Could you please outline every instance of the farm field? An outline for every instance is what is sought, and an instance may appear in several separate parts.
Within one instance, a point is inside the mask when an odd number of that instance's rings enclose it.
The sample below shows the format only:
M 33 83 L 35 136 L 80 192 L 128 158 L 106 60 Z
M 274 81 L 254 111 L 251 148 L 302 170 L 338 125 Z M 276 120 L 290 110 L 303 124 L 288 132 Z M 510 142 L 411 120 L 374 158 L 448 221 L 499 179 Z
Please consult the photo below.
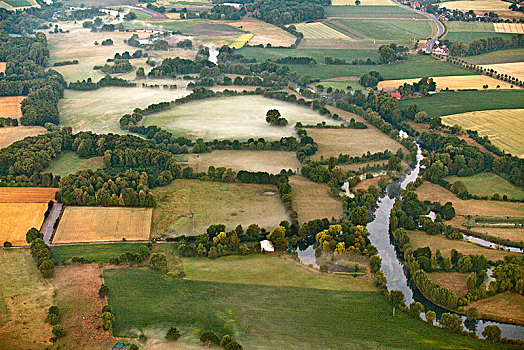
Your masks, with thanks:
M 516 34 L 524 34 L 524 24 L 522 23 L 507 23 L 504 22 L 500 23 L 495 23 L 493 24 L 496 32 L 500 32 Z
M 427 273 L 428 277 L 434 282 L 451 290 L 455 292 L 459 298 L 464 297 L 468 291 L 466 283 L 466 279 L 469 275 L 468 273 L 450 272 L 431 272 Z
M 103 207 L 66 207 L 61 217 L 52 243 L 104 242 L 109 241 L 122 241 L 124 237 L 127 241 L 147 241 L 150 237 L 152 209 L 148 208 Z
M 185 156 L 184 154 L 179 157 L 180 161 L 186 161 L 196 172 L 207 171 L 209 166 L 230 168 L 235 171 L 246 170 L 254 172 L 263 171 L 274 174 L 278 174 L 282 169 L 295 171 L 301 167 L 301 164 L 296 157 L 296 152 L 276 151 L 260 151 L 238 150 L 216 150 L 209 153 L 193 154 Z
M 310 157 L 314 160 L 327 159 L 332 156 L 337 158 L 339 154 L 348 154 L 352 156 L 360 156 L 368 152 L 375 153 L 381 151 L 389 150 L 394 153 L 400 148 L 406 151 L 404 147 L 376 128 L 369 127 L 368 129 L 324 129 L 310 128 L 306 129 L 309 137 L 310 135 L 318 145 L 318 151 Z
M 442 90 L 446 90 L 446 88 L 454 90 L 463 89 L 472 89 L 483 90 L 483 85 L 488 85 L 488 89 L 492 90 L 495 89 L 508 89 L 520 90 L 521 88 L 497 79 L 483 75 L 477 75 L 473 76 L 469 75 L 470 76 L 448 76 L 434 77 L 432 78 L 436 85 L 438 91 Z M 386 80 L 378 83 L 378 90 L 386 88 L 397 88 L 405 83 L 410 84 L 420 81 L 420 78 L 414 79 Z
M 516 293 L 508 292 L 504 292 L 472 303 L 471 306 L 477 308 L 480 314 L 486 314 L 491 316 L 495 316 L 500 319 L 515 322 L 522 324 L 524 323 L 524 296 Z
M 231 48 L 238 49 L 242 48 L 253 36 L 253 34 L 240 34 L 230 46 Z
M 514 253 L 493 249 L 487 248 L 465 241 L 449 240 L 443 235 L 429 235 L 425 232 L 421 231 L 408 231 L 411 246 L 414 250 L 419 248 L 430 247 L 433 254 L 435 254 L 437 250 L 440 250 L 443 257 L 449 257 L 452 248 L 465 255 L 476 255 L 483 254 L 488 260 L 497 261 L 502 259 L 508 255 L 519 255 L 518 253 Z
M 499 0 L 460 0 L 458 1 L 448 1 L 442 2 L 441 6 L 452 10 L 454 9 L 462 11 L 467 11 L 472 10 L 476 13 L 492 12 L 496 12 L 502 18 L 522 18 L 522 14 L 508 9 L 509 6 L 507 2 Z
M 524 199 L 524 191 L 503 178 L 493 173 L 482 173 L 467 177 L 449 176 L 444 179 L 452 184 L 458 181 L 462 181 L 470 193 L 479 196 L 491 196 L 496 193 L 500 194 L 501 196 L 506 195 L 510 198 L 520 199 Z
M 277 226 L 283 220 L 290 220 L 280 200 L 277 188 L 272 185 L 244 184 L 236 183 L 223 183 L 207 181 L 178 179 L 168 186 L 157 188 L 153 190 L 158 205 L 153 212 L 152 227 L 152 232 L 154 236 L 168 235 L 172 236 L 187 235 L 200 235 L 205 233 L 207 228 L 213 224 L 225 224 L 228 231 L 240 224 L 245 228 L 254 223 L 269 230 Z
M 467 45 L 472 42 L 477 40 L 489 38 L 499 37 L 505 40 L 510 40 L 515 34 L 506 33 L 488 32 L 470 32 L 460 31 L 458 32 L 448 32 L 444 39 L 448 40 L 452 42 L 463 42 Z
M 151 104 L 161 102 L 174 100 L 188 95 L 192 92 L 181 88 L 176 90 L 139 87 L 105 87 L 94 91 L 79 91 L 65 90 L 64 94 L 64 98 L 59 101 L 60 121 L 60 126 L 69 126 L 73 128 L 73 132 L 86 131 L 91 131 L 97 133 L 108 133 L 110 132 L 120 134 L 125 133 L 120 128 L 119 120 L 121 116 L 127 113 L 131 113 L 135 108 L 145 108 Z M 177 84 L 178 81 L 171 81 L 170 84 Z M 129 98 L 122 98 L 122 96 L 129 96 Z
M 30 254 L 29 249 L 0 250 L 0 269 L 2 273 L 2 283 L 0 283 L 0 349 L 27 349 L 42 350 L 51 347 L 50 337 L 52 337 L 51 328 L 49 324 L 44 323 L 47 308 L 53 304 L 53 287 L 49 280 L 44 279 L 39 272 L 33 259 Z
M 49 167 L 44 171 L 58 175 L 62 177 L 75 173 L 81 170 L 85 170 L 90 169 L 95 170 L 100 168 L 104 166 L 103 157 L 92 157 L 87 159 L 81 158 L 74 152 L 63 152 L 59 157 L 51 161 Z
M 0 128 L 0 148 L 6 147 L 17 141 L 21 140 L 29 136 L 35 136 L 46 133 L 48 131 L 44 127 L 38 126 L 18 126 L 16 127 L 6 127 Z
M 478 131 L 480 136 L 488 136 L 491 142 L 500 149 L 519 157 L 524 157 L 524 139 L 522 136 L 524 133 L 524 109 L 510 109 L 506 110 L 501 110 L 479 111 L 465 113 L 446 116 L 441 119 L 443 123 L 450 126 L 459 125 L 466 129 L 470 129 Z
M 293 126 L 299 121 L 306 124 L 317 123 L 324 121 L 328 124 L 335 124 L 334 120 L 323 117 L 315 111 L 309 108 L 282 101 L 270 99 L 259 96 L 237 96 L 213 98 L 187 103 L 165 111 L 146 116 L 143 125 L 147 126 L 155 125 L 172 132 L 176 135 L 191 138 L 202 138 L 206 140 L 220 139 L 243 140 L 262 137 L 268 140 L 278 140 L 282 137 L 291 136 L 297 136 Z M 289 123 L 286 127 L 272 126 L 265 121 L 266 114 L 269 109 L 277 109 Z
M 390 0 L 364 0 L 362 3 L 363 6 L 395 6 L 395 4 Z M 350 6 L 355 5 L 354 1 L 348 0 L 334 0 L 331 2 L 333 7 L 334 6 Z
M 55 194 L 58 190 L 58 188 L 30 187 L 0 187 L 0 202 L 5 203 L 25 203 L 29 202 L 40 203 L 47 203 L 50 201 L 55 199 Z
M 328 218 L 330 220 L 333 218 L 340 218 L 343 213 L 341 201 L 334 199 L 330 194 L 330 188 L 324 184 L 314 182 L 304 177 L 297 175 L 289 177 L 289 182 L 292 188 L 293 202 L 293 209 L 298 213 L 298 220 L 300 224 L 316 219 Z
M 339 290 L 330 290 L 300 287 L 255 285 L 250 283 L 251 277 L 235 276 L 235 280 L 246 281 L 242 283 L 199 281 L 187 279 L 167 279 L 156 273 L 145 269 L 105 269 L 104 280 L 110 289 L 109 300 L 117 317 L 114 326 L 114 335 L 119 336 L 136 335 L 138 329 L 151 333 L 166 329 L 171 323 L 181 327 L 184 333 L 189 332 L 190 327 L 202 330 L 212 329 L 220 336 L 228 332 L 246 348 L 272 349 L 276 348 L 301 349 L 368 347 L 378 348 L 389 347 L 421 349 L 437 348 L 440 344 L 445 343 L 452 347 L 488 348 L 491 344 L 465 337 L 455 335 L 413 319 L 399 312 L 395 318 L 391 317 L 390 307 L 386 300 L 376 292 L 347 291 L 358 279 L 345 279 L 346 284 Z M 315 286 L 323 285 L 322 276 L 317 274 L 312 277 Z M 307 341 L 296 341 L 307 333 Z M 202 308 L 202 300 L 206 300 L 207 307 Z M 341 303 L 352 307 L 340 307 Z
M 322 22 L 317 22 L 313 23 L 300 23 L 295 25 L 297 31 L 303 33 L 305 39 L 340 39 L 353 40 L 352 38 L 332 28 L 326 24 Z
M 295 43 L 296 37 L 282 29 L 274 25 L 252 18 L 246 18 L 239 21 L 224 22 L 233 27 L 239 28 L 244 31 L 253 34 L 248 43 L 252 46 L 261 44 L 265 46 L 269 43 L 272 46 L 278 46 L 289 47 Z
M 477 64 L 481 65 L 496 64 L 507 63 L 520 62 L 524 61 L 524 49 L 511 49 L 509 50 L 501 50 L 474 56 L 464 57 L 464 60 L 471 64 Z
M 494 91 L 474 91 L 452 92 L 443 92 L 414 100 L 400 100 L 398 105 L 402 108 L 406 108 L 411 104 L 417 104 L 422 111 L 426 111 L 431 116 L 443 116 L 474 111 L 505 109 L 520 109 L 524 108 L 524 90 L 512 91 Z
M 21 108 L 21 103 L 27 96 L 5 96 L 0 98 L 0 117 L 19 117 L 22 115 Z
M 0 233 L 0 245 L 7 241 L 12 243 L 13 246 L 23 246 L 27 245 L 26 238 L 27 231 L 32 228 L 40 229 L 41 226 L 44 220 L 44 215 L 48 207 L 47 203 L 0 203 L 0 222 L 2 222 L 2 229 Z
M 393 19 L 391 18 L 400 19 L 398 18 L 407 19 L 426 19 L 426 17 L 409 10 L 396 6 L 366 5 L 366 0 L 362 0 L 362 6 L 329 6 L 325 8 L 328 18 L 334 17 L 335 18 L 357 18 L 361 19 L 372 18 Z M 374 2 L 378 0 L 370 0 Z
M 474 22 L 452 21 L 447 21 L 443 23 L 449 32 L 495 32 L 495 27 L 493 23 L 481 22 Z
M 131 243 L 127 242 L 125 243 L 109 243 L 70 245 L 54 245 L 50 247 L 56 262 L 60 264 L 64 261 L 69 261 L 74 257 L 83 257 L 89 260 L 93 260 L 97 263 L 109 263 L 110 258 L 119 256 L 119 255 L 128 251 L 135 253 L 139 253 L 139 247 L 145 243 Z
M 289 56 L 294 57 L 310 57 L 314 59 L 319 63 L 324 63 L 325 57 L 330 57 L 344 59 L 349 62 L 351 62 L 356 59 L 361 59 L 365 61 L 369 58 L 375 61 L 379 61 L 378 51 L 375 49 L 363 49 L 359 50 L 353 49 L 351 50 L 330 49 L 291 49 L 269 48 L 245 47 L 238 51 L 238 52 L 248 58 L 257 58 L 258 61 L 271 60 L 275 60 Z M 294 65 L 289 65 L 292 71 Z
M 522 62 L 517 62 L 497 64 L 482 65 L 483 69 L 484 68 L 494 69 L 498 74 L 506 74 L 509 76 L 518 78 L 520 80 L 524 80 L 524 62 L 520 61 Z

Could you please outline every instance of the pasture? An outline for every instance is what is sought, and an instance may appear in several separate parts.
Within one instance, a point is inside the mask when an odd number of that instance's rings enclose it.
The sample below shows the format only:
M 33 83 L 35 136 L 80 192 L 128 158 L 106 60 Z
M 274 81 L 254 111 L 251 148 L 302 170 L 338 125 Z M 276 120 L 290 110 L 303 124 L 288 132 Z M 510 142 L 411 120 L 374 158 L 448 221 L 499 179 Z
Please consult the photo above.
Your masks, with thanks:
M 329 18 L 343 18 L 372 19 L 426 19 L 426 17 L 409 10 L 396 6 L 366 5 L 366 0 L 362 0 L 362 6 L 329 6 L 325 8 L 326 14 Z M 378 0 L 370 0 L 374 2 Z
M 509 76 L 518 78 L 520 80 L 524 80 L 524 62 L 520 61 L 522 62 L 517 62 L 497 64 L 493 64 L 483 65 L 483 68 L 493 69 L 499 74 L 506 74 Z
M 53 254 L 54 258 L 57 263 L 68 262 L 74 257 L 83 257 L 89 260 L 93 260 L 97 263 L 109 263 L 109 260 L 113 257 L 117 257 L 123 253 L 128 252 L 139 253 L 139 247 L 145 243 L 131 243 L 127 242 L 125 243 L 112 243 L 108 244 L 104 243 L 98 244 L 61 245 L 54 245 L 50 247 Z
M 110 132 L 120 134 L 125 133 L 120 128 L 119 120 L 121 116 L 127 113 L 131 113 L 136 108 L 145 108 L 150 104 L 174 100 L 188 95 L 192 92 L 181 88 L 176 90 L 168 89 L 140 87 L 105 87 L 94 91 L 79 91 L 65 90 L 64 97 L 59 101 L 60 121 L 60 126 L 69 126 L 73 128 L 73 132 L 86 131 L 91 131 L 97 133 L 108 133 Z M 170 84 L 176 84 L 180 81 L 170 81 Z
M 468 273 L 450 272 L 431 272 L 427 273 L 428 277 L 434 282 L 453 291 L 460 298 L 464 297 L 468 291 L 466 283 L 466 279 L 469 275 Z
M 2 273 L 2 281 L 0 285 L 0 349 L 28 349 L 41 350 L 49 348 L 52 344 L 49 339 L 52 335 L 50 325 L 44 322 L 48 308 L 53 304 L 53 286 L 50 281 L 42 277 L 28 249 L 6 249 L 0 251 L 0 269 Z
M 231 21 L 225 22 L 230 26 L 242 29 L 244 31 L 253 35 L 247 44 L 252 46 L 261 44 L 265 46 L 268 44 L 272 46 L 279 46 L 288 47 L 295 43 L 296 37 L 282 29 L 274 25 L 250 17 L 237 21 Z
M 406 108 L 411 104 L 417 104 L 422 111 L 426 111 L 431 116 L 443 116 L 476 111 L 502 109 L 520 109 L 524 108 L 524 90 L 512 91 L 497 91 L 492 90 L 488 91 L 473 91 L 451 92 L 443 92 L 414 100 L 400 100 L 398 105 L 402 108 Z
M 157 207 L 153 210 L 152 231 L 154 236 L 200 235 L 205 233 L 207 228 L 213 224 L 225 224 L 228 231 L 234 229 L 237 225 L 241 225 L 245 228 L 254 223 L 269 230 L 277 226 L 283 220 L 290 220 L 280 200 L 277 188 L 272 185 L 267 185 L 232 183 L 223 183 L 207 181 L 179 179 L 167 186 L 154 189 L 153 192 L 157 201 Z
M 39 126 L 18 126 L 16 127 L 6 127 L 0 128 L 0 148 L 7 147 L 15 142 L 23 139 L 30 136 L 35 136 L 43 134 L 47 132 L 46 128 Z
M 298 213 L 298 220 L 300 224 L 316 219 L 328 218 L 330 220 L 333 218 L 337 219 L 341 217 L 343 213 L 341 201 L 334 198 L 330 195 L 330 188 L 325 184 L 314 182 L 304 177 L 297 175 L 289 177 L 289 182 L 292 188 L 293 202 L 293 209 Z
M 508 50 L 501 50 L 483 54 L 474 56 L 464 57 L 464 60 L 471 64 L 488 65 L 494 64 L 509 63 L 520 62 L 524 61 L 524 49 L 510 49 Z
M 471 307 L 476 307 L 481 315 L 484 314 L 491 316 L 495 316 L 497 319 L 517 323 L 521 325 L 524 324 L 524 296 L 509 291 L 502 293 L 471 303 Z
M 0 98 L 0 117 L 19 117 L 22 115 L 21 108 L 21 103 L 27 96 L 4 96 Z
M 509 198 L 524 199 L 524 191 L 503 178 L 493 173 L 480 173 L 472 176 L 465 177 L 451 176 L 446 177 L 445 180 L 453 184 L 457 181 L 462 181 L 470 193 L 479 196 L 491 196 L 496 193 L 502 196 L 506 194 Z
M 460 89 L 472 89 L 483 90 L 483 85 L 488 85 L 488 90 L 499 89 L 513 89 L 518 90 L 522 88 L 511 84 L 485 75 L 475 75 L 473 76 L 450 76 L 434 77 L 432 78 L 436 85 L 437 91 L 449 89 L 455 90 Z M 414 79 L 387 80 L 379 82 L 378 89 L 391 88 L 397 88 L 405 83 L 412 84 L 419 81 L 421 79 L 418 78 Z
M 50 201 L 55 199 L 55 194 L 58 190 L 58 188 L 30 187 L 0 187 L 0 203 L 26 203 L 30 202 L 37 203 L 47 203 Z
M 202 138 L 206 140 L 222 139 L 239 140 L 244 140 L 263 137 L 267 140 L 278 140 L 282 137 L 291 136 L 297 136 L 293 126 L 299 121 L 305 124 L 316 124 L 325 120 L 327 124 L 335 124 L 336 121 L 326 118 L 309 108 L 286 102 L 270 99 L 260 96 L 237 96 L 213 98 L 187 103 L 168 110 L 146 116 L 142 125 L 146 126 L 155 125 L 172 132 L 176 135 L 191 138 Z M 287 126 L 275 126 L 268 124 L 265 120 L 267 111 L 276 108 L 289 123 Z
M 374 153 L 389 150 L 394 153 L 400 148 L 407 152 L 400 144 L 376 128 L 368 127 L 368 129 L 325 129 L 311 128 L 307 129 L 308 136 L 312 137 L 318 145 L 318 151 L 310 157 L 314 160 L 327 159 L 332 156 L 337 158 L 339 154 L 348 154 L 352 156 L 360 156 L 368 152 Z
M 443 124 L 451 126 L 455 125 L 459 125 L 466 129 L 476 130 L 482 136 L 488 136 L 491 142 L 500 149 L 519 157 L 524 157 L 524 109 L 507 109 L 501 110 L 478 111 L 445 116 L 442 119 Z
M 283 169 L 295 171 L 301 167 L 301 164 L 296 157 L 296 152 L 278 151 L 260 151 L 238 150 L 216 150 L 209 153 L 194 154 L 188 155 L 183 155 L 179 156 L 179 160 L 185 162 L 197 172 L 207 171 L 210 166 L 232 168 L 234 171 L 245 170 L 254 172 L 263 171 L 274 174 L 278 174 Z
M 104 242 L 128 240 L 126 241 L 146 241 L 150 239 L 152 208 L 102 207 L 66 207 L 61 217 L 52 243 Z
M 498 14 L 501 18 L 522 18 L 523 14 L 518 12 L 512 11 L 508 9 L 509 6 L 507 2 L 499 0 L 459 0 L 457 1 L 448 1 L 442 2 L 441 6 L 453 10 L 467 11 L 472 10 L 476 13 L 494 12 Z
M 87 159 L 81 158 L 74 152 L 63 152 L 59 157 L 54 159 L 50 162 L 49 167 L 44 171 L 58 175 L 62 177 L 75 173 L 81 170 L 85 170 L 90 169 L 95 170 L 100 168 L 104 166 L 103 157 L 92 157 Z
M 10 202 L 6 203 L 0 203 L 0 222 L 2 222 L 2 229 L 0 232 L 0 245 L 7 241 L 12 243 L 13 246 L 23 246 L 27 245 L 26 238 L 27 231 L 32 228 L 40 229 L 44 220 L 44 215 L 48 207 L 47 203 L 15 203 Z

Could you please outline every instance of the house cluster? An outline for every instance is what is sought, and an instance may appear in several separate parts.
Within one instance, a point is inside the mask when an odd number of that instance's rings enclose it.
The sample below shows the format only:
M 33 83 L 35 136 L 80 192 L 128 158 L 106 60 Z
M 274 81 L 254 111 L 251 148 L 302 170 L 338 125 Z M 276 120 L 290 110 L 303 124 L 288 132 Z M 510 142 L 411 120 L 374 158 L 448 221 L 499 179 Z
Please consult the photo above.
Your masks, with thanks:
M 402 96 L 401 97 L 401 92 L 396 89 L 398 88 L 390 87 L 385 87 L 381 89 L 381 92 L 383 92 L 387 93 L 392 97 L 398 100 L 400 100 Z
M 432 52 L 433 54 L 442 55 L 448 55 L 448 49 L 446 45 L 440 43 L 440 41 L 436 40 L 432 48 Z

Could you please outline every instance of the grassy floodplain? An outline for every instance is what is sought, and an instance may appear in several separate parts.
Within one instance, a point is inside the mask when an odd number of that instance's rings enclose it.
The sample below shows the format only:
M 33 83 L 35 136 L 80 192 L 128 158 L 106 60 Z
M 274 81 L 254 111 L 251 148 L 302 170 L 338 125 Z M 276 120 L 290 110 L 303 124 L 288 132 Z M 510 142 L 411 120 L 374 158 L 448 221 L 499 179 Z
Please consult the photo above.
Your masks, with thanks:
M 501 196 L 506 195 L 510 198 L 520 199 L 524 199 L 524 191 L 506 180 L 495 174 L 491 173 L 481 173 L 475 175 L 466 177 L 450 176 L 445 178 L 445 180 L 451 183 L 455 183 L 457 181 L 462 181 L 470 193 L 480 196 L 491 196 L 498 192 Z
M 103 157 L 92 157 L 87 159 L 81 158 L 74 152 L 64 152 L 57 158 L 51 161 L 49 166 L 46 171 L 62 177 L 75 173 L 81 170 L 91 169 L 95 170 L 103 167 Z

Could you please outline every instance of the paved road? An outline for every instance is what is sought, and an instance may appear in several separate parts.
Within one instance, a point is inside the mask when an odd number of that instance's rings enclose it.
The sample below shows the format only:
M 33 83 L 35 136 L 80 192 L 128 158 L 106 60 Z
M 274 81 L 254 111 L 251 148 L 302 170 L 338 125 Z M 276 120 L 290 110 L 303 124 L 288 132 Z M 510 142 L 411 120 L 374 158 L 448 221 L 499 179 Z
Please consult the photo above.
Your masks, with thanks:
M 53 236 L 54 232 L 54 226 L 59 217 L 63 207 L 63 204 L 55 202 L 52 208 L 43 225 L 42 226 L 41 232 L 42 232 L 44 236 L 43 241 L 44 239 L 45 243 L 49 245 Z

